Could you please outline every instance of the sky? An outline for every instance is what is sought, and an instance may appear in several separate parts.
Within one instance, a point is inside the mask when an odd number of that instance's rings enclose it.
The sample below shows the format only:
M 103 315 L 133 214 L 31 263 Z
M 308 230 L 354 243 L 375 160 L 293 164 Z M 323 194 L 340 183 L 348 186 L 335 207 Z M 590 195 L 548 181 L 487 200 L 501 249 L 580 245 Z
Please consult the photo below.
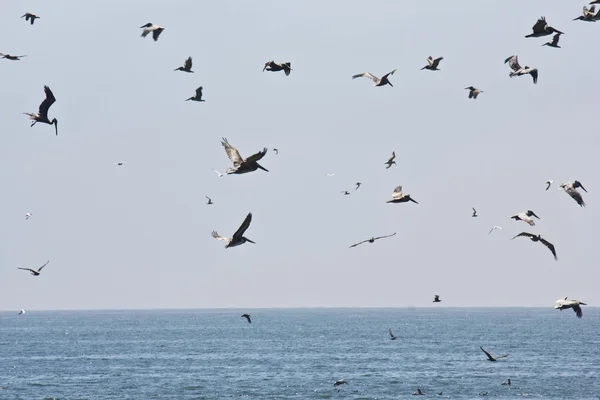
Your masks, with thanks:
M 584 4 L 555 0 L 462 2 L 384 1 L 255 1 L 62 1 L 59 6 L 40 0 L 3 2 L 0 18 L 0 52 L 28 56 L 19 61 L 0 60 L 0 310 L 264 307 L 431 307 L 434 293 L 442 297 L 439 307 L 498 306 L 552 307 L 557 299 L 566 296 L 594 305 L 599 304 L 600 259 L 596 253 L 600 170 L 597 116 L 599 83 L 595 81 L 599 24 L 574 21 Z M 225 136 L 244 158 L 266 147 L 270 150 L 260 163 L 269 170 L 219 178 L 212 168 L 222 172 L 231 165 L 219 141 Z M 43 123 L 32 127 L 23 112 L 36 112 L 44 96 L 43 85 L 49 85 L 57 100 L 48 115 L 59 120 L 59 135 Z M 250 211 L 254 218 L 245 235 L 257 243 L 227 249 L 209 234 L 213 230 L 230 237 Z M 525 38 L 540 15 L 561 32 L 560 49 L 541 46 L 552 37 Z M 521 64 L 540 69 L 537 86 L 529 76 L 511 78 L 503 59 L 518 54 Z M 580 208 L 557 184 L 577 179 L 584 184 L 586 208 Z M 540 233 L 557 247 L 558 263 L 543 245 L 512 236 L 522 232 Z M 355 74 L 367 71 L 379 76 L 396 69 L 389 86 L 375 88 L 369 79 L 350 79 Z M 398 184 L 420 204 L 385 204 Z M 268 60 L 293 63 L 291 75 L 261 71 Z M 509 217 L 530 208 L 541 218 L 533 228 Z M 148 21 L 166 28 L 157 42 L 139 35 Z M 420 71 L 429 56 L 444 57 L 439 71 Z M 192 55 L 194 75 L 172 71 Z M 354 242 L 395 232 L 392 238 L 349 248 Z M 16 268 L 41 266 L 51 260 L 38 278 Z M 205 103 L 183 101 L 203 85 Z M 42 16 L 32 26 L 19 17 L 27 11 Z M 474 101 L 467 98 L 470 84 L 485 91 Z M 387 170 L 384 163 L 395 150 L 397 165 Z M 494 224 L 505 228 L 487 235 Z M 545 192 L 548 178 L 555 184 Z M 474 206 L 480 217 L 470 217 Z

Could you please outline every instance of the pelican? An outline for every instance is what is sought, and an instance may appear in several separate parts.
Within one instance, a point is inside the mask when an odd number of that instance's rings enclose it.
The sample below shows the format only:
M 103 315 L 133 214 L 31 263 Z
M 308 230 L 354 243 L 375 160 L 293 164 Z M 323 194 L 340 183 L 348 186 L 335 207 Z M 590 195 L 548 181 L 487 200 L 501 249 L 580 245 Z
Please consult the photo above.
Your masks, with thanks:
M 388 203 L 402 203 L 410 201 L 419 204 L 418 202 L 411 198 L 410 194 L 406 194 L 402 193 L 402 186 L 397 186 L 394 190 L 392 195 L 392 199 L 385 202 Z
M 398 337 L 394 336 L 391 330 L 391 327 L 389 330 L 390 340 L 396 340 L 397 338 Z
M 362 184 L 361 182 L 356 182 L 356 186 L 355 191 L 359 189 Z
M 291 62 L 280 63 L 276 63 L 273 61 L 269 61 L 264 64 L 263 73 L 265 70 L 273 72 L 277 72 L 283 70 L 286 76 L 289 76 L 292 70 L 291 66 Z
M 396 156 L 395 153 L 395 151 L 393 151 L 392 155 L 388 160 L 388 161 L 384 163 L 386 165 L 386 169 L 388 169 L 393 165 L 397 165 L 395 161 L 394 160 Z
M 118 166 L 122 166 L 127 162 L 123 161 L 116 161 L 118 162 L 114 162 L 113 164 Z
M 190 56 L 185 60 L 184 65 L 174 70 L 175 71 L 181 71 L 189 73 L 193 73 L 195 72 L 191 70 L 192 66 L 192 57 Z
M 531 210 L 526 210 L 528 211 L 524 212 L 509 217 L 518 221 L 519 220 L 523 221 L 527 223 L 531 226 L 534 226 L 535 224 L 534 220 L 531 217 L 533 216 L 538 219 L 541 219 Z
M 391 75 L 393 75 L 396 70 L 396 69 L 384 75 L 381 79 L 368 72 L 357 74 L 352 76 L 352 80 L 360 77 L 364 77 L 370 79 L 374 82 L 374 87 L 381 86 L 389 85 L 393 87 L 388 77 Z
M 425 393 L 420 390 L 422 389 L 418 388 L 417 391 L 412 393 L 412 395 L 425 395 Z
M 592 5 L 592 7 L 588 9 L 587 6 L 583 6 L 583 11 L 582 15 L 574 19 L 573 20 L 573 21 L 580 20 L 588 22 L 596 22 L 596 15 L 594 14 L 595 10 L 595 5 Z M 600 3 L 597 3 L 593 2 L 589 4 L 600 4 Z
M 556 302 L 555 309 L 559 309 L 560 310 L 572 308 L 576 314 L 578 318 L 582 318 L 582 310 L 580 306 L 583 305 L 588 305 L 585 303 L 581 302 L 577 300 L 567 300 L 568 296 L 558 300 Z
M 25 214 L 25 219 L 28 220 L 33 214 L 28 212 L 28 213 Z
M 553 182 L 553 180 L 549 180 L 545 182 L 547 186 L 546 188 L 546 192 L 549 189 Z
M 55 125 L 56 136 L 58 135 L 57 128 L 58 122 L 56 118 L 51 121 L 49 120 L 48 115 L 49 108 L 53 105 L 56 99 L 52 92 L 48 86 L 44 86 L 44 89 L 46 97 L 42 103 L 40 104 L 39 109 L 37 114 L 33 113 L 22 113 L 28 115 L 32 121 L 31 127 L 35 125 L 38 121 L 39 122 L 51 125 Z
M 561 188 L 575 200 L 580 207 L 585 207 L 585 201 L 584 203 L 581 193 L 576 188 L 580 188 L 587 192 L 587 190 L 583 187 L 579 181 L 575 180 L 573 183 L 569 182 L 564 183 L 559 186 Z
M 564 33 L 554 28 L 547 24 L 545 17 L 541 16 L 543 17 L 539 18 L 532 28 L 532 33 L 525 36 L 526 38 L 533 37 L 540 37 L 550 35 L 556 33 L 562 34 Z
M 208 200 L 206 204 L 209 205 L 210 205 L 214 204 L 212 200 L 212 199 L 207 196 L 205 196 L 207 199 Z
M 443 60 L 443 57 L 436 58 L 435 61 L 430 55 L 427 59 L 428 63 L 429 64 L 420 69 L 422 70 L 426 69 L 434 71 L 440 70 L 438 68 L 439 63 Z
M 165 29 L 166 28 L 156 25 L 155 25 L 149 22 L 139 28 L 144 28 L 141 37 L 145 37 L 151 32 L 152 32 L 152 36 L 155 43 L 158 39 L 160 35 Z
M 521 233 L 513 237 L 511 240 L 517 237 L 524 236 L 524 237 L 528 237 L 534 242 L 538 242 L 538 241 L 545 245 L 552 253 L 554 257 L 555 260 L 558 260 L 555 249 L 554 245 L 542 238 L 540 234 L 536 235 L 530 233 L 524 232 Z
M 246 320 L 249 322 L 247 323 L 251 323 L 251 316 L 249 314 L 245 313 L 240 316 L 247 319 Z
M 557 48 L 562 48 L 558 44 L 561 33 L 556 33 L 553 37 L 552 41 L 551 42 L 547 42 L 541 46 L 547 46 Z
M 508 379 L 501 384 L 504 385 L 511 386 L 511 382 L 510 378 Z
M 21 309 L 18 314 L 18 315 L 22 315 L 26 313 L 27 312 L 23 309 Z
M 20 60 L 20 58 L 28 56 L 26 55 L 14 56 L 9 54 L 1 53 L 0 54 L 0 58 L 4 59 L 13 60 Z
M 472 208 L 473 212 L 472 217 L 478 217 L 476 209 L 473 207 Z
M 36 270 L 34 270 L 30 268 L 26 268 L 18 267 L 18 269 L 30 271 L 31 275 L 35 276 L 39 276 L 41 272 L 41 270 L 49 263 L 49 259 L 48 261 Z
M 276 153 L 277 156 L 278 154 L 278 149 L 276 148 L 271 149 Z
M 242 158 L 237 149 L 236 149 L 230 145 L 226 138 L 223 138 L 221 142 L 229 158 L 233 162 L 234 168 L 227 168 L 226 173 L 229 174 L 242 174 L 255 171 L 259 169 L 270 172 L 257 162 L 264 157 L 267 152 L 267 148 L 266 147 L 261 151 L 244 159 Z
M 494 357 L 488 352 L 485 350 L 480 346 L 480 348 L 486 355 L 489 361 L 493 361 L 494 362 L 498 360 L 496 359 L 503 358 L 504 358 L 508 356 L 508 354 L 498 356 Z
M 212 232 L 212 236 L 216 239 L 225 241 L 225 248 L 228 248 L 238 246 L 248 242 L 255 244 L 253 241 L 243 236 L 243 235 L 250 225 L 252 218 L 252 213 L 248 213 L 245 219 L 236 232 L 234 233 L 232 238 L 224 237 L 219 236 L 217 232 L 215 231 Z
M 434 295 L 434 299 L 433 301 L 434 303 L 438 303 L 442 301 L 443 300 L 441 300 L 439 295 Z
M 187 101 L 191 100 L 200 102 L 204 102 L 205 100 L 202 99 L 202 93 L 203 87 L 201 86 L 196 89 L 196 93 L 195 96 L 193 96 L 185 100 Z
M 347 383 L 344 379 L 340 379 L 340 380 L 335 381 L 334 386 L 336 387 L 343 384 L 347 384 Z
M 536 84 L 538 79 L 538 70 L 535 68 L 530 68 L 526 65 L 523 69 L 518 62 L 518 56 L 514 55 L 507 58 L 504 63 L 508 63 L 510 67 L 515 72 L 511 72 L 509 75 L 511 78 L 515 76 L 520 76 L 528 74 L 532 76 L 534 84 Z
M 488 235 L 490 234 L 495 230 L 502 230 L 503 228 L 499 226 L 495 226 L 489 231 Z
M 223 174 L 218 171 L 214 169 L 212 169 L 219 177 L 223 177 Z
M 25 17 L 26 21 L 30 21 L 31 25 L 33 25 L 36 19 L 42 18 L 40 17 L 32 13 L 30 13 L 28 12 L 21 16 L 21 18 Z
M 482 93 L 483 93 L 483 91 L 479 89 L 472 86 L 470 86 L 465 88 L 466 90 L 470 90 L 469 95 L 469 99 L 476 99 L 479 94 Z
M 346 190 L 347 191 L 342 191 L 340 192 L 344 195 L 350 195 L 351 193 L 350 192 Z
M 395 233 L 389 235 L 377 237 L 373 237 L 369 239 L 361 241 L 361 242 L 351 245 L 350 248 L 352 248 L 364 243 L 368 242 L 369 243 L 373 243 L 377 240 L 385 238 L 388 238 L 396 235 L 396 232 L 393 232 Z

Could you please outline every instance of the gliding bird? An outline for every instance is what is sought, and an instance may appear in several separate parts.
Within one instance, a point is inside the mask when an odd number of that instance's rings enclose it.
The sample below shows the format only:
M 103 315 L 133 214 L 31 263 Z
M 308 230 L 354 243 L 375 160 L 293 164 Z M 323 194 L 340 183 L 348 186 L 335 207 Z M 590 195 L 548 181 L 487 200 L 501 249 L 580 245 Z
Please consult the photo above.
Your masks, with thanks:
M 428 63 L 429 64 L 420 69 L 422 70 L 426 69 L 434 71 L 439 71 L 438 66 L 441 60 L 443 60 L 443 57 L 436 58 L 435 61 L 430 55 L 427 59 Z
M 20 60 L 20 58 L 28 56 L 26 55 L 15 56 L 8 54 L 0 53 L 0 58 L 4 59 L 13 60 Z
M 143 33 L 142 31 L 141 37 L 145 37 L 151 32 L 152 32 L 152 36 L 155 43 L 158 39 L 160 35 L 165 28 L 151 23 L 148 23 L 144 25 L 139 28 L 144 28 Z
M 560 310 L 572 308 L 576 314 L 578 318 L 582 318 L 582 310 L 580 306 L 583 305 L 588 305 L 585 303 L 581 302 L 577 300 L 567 300 L 568 296 L 563 299 L 560 299 L 556 301 L 555 309 L 559 309 Z
M 498 360 L 496 359 L 503 358 L 504 358 L 508 356 L 508 354 L 503 355 L 494 357 L 488 352 L 485 350 L 480 346 L 480 348 L 486 355 L 489 361 L 493 361 L 494 362 Z
M 395 231 L 394 233 L 389 235 L 377 237 L 373 237 L 369 239 L 361 241 L 361 242 L 351 245 L 350 248 L 352 248 L 364 243 L 368 242 L 369 243 L 373 243 L 377 240 L 379 239 L 388 238 L 393 236 L 397 234 L 396 233 Z
M 509 75 L 511 78 L 515 76 L 520 76 L 528 74 L 532 76 L 534 84 L 536 84 L 538 79 L 538 72 L 537 68 L 530 68 L 526 65 L 523 69 L 518 62 L 518 56 L 514 55 L 507 58 L 504 63 L 508 63 L 510 67 L 514 72 L 511 72 Z
M 392 195 L 392 199 L 385 202 L 388 203 L 402 203 L 410 201 L 419 204 L 418 202 L 411 198 L 410 194 L 404 194 L 402 191 L 402 186 L 397 186 L 394 190 Z
M 580 188 L 587 192 L 587 190 L 583 187 L 579 181 L 575 180 L 572 184 L 571 182 L 564 183 L 559 186 L 577 202 L 577 204 L 584 208 L 585 205 L 585 201 L 584 203 L 581 193 L 576 188 Z
M 556 33 L 562 34 L 564 33 L 554 28 L 547 24 L 545 17 L 541 16 L 543 17 L 539 18 L 532 28 L 532 33 L 525 36 L 526 38 L 533 37 L 540 37 L 550 35 Z
M 194 73 L 195 72 L 191 70 L 192 66 L 192 58 L 190 55 L 185 61 L 183 66 L 179 67 L 173 71 L 181 71 L 190 73 Z
M 41 272 L 41 270 L 49 263 L 49 259 L 48 261 L 36 270 L 34 270 L 30 268 L 26 268 L 18 267 L 18 269 L 30 271 L 31 275 L 35 276 L 39 276 Z
M 368 72 L 364 73 L 357 74 L 351 77 L 354 79 L 361 77 L 364 77 L 370 79 L 374 82 L 374 87 L 388 85 L 388 84 L 393 87 L 388 77 L 391 75 L 393 75 L 396 70 L 394 70 L 384 75 L 381 79 Z
M 49 120 L 48 115 L 49 108 L 53 105 L 56 100 L 52 92 L 48 86 L 44 86 L 44 89 L 46 97 L 42 103 L 40 104 L 39 109 L 37 114 L 33 113 L 22 113 L 28 115 L 32 121 L 31 127 L 35 125 L 38 121 L 39 122 L 51 125 L 55 125 L 56 136 L 58 135 L 57 128 L 58 121 L 55 117 L 52 121 Z
M 524 232 L 521 233 L 513 237 L 511 240 L 513 239 L 521 236 L 530 238 L 533 242 L 538 242 L 538 241 L 545 245 L 552 253 L 554 257 L 555 260 L 559 260 L 556 254 L 555 248 L 553 244 L 542 238 L 540 234 L 536 235 L 530 233 Z
M 219 236 L 217 232 L 213 230 L 212 235 L 215 239 L 225 241 L 225 248 L 233 247 L 241 245 L 247 242 L 255 244 L 253 241 L 243 236 L 243 235 L 250 225 L 252 218 L 252 213 L 248 213 L 245 219 L 236 232 L 234 233 L 232 238 L 224 237 Z
M 264 157 L 267 152 L 267 148 L 266 147 L 261 151 L 250 156 L 245 159 L 243 159 L 237 149 L 236 149 L 230 145 L 226 138 L 223 138 L 221 143 L 225 149 L 227 156 L 233 162 L 234 168 L 227 168 L 226 173 L 229 174 L 242 174 L 252 172 L 259 169 L 270 172 L 257 162 Z

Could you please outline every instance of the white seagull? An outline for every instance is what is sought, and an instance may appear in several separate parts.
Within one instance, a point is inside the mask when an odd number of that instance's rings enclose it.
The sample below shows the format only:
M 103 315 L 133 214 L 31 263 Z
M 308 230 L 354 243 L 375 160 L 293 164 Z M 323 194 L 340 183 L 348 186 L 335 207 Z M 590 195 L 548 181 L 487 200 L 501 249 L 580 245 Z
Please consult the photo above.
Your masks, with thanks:
M 223 177 L 223 174 L 218 171 L 214 169 L 212 169 L 219 177 Z
M 502 230 L 503 228 L 499 226 L 495 226 L 489 231 L 488 235 L 492 233 L 493 231 L 498 230 Z
M 30 218 L 32 215 L 32 213 L 29 213 L 29 212 L 25 214 L 25 218 L 26 220 Z

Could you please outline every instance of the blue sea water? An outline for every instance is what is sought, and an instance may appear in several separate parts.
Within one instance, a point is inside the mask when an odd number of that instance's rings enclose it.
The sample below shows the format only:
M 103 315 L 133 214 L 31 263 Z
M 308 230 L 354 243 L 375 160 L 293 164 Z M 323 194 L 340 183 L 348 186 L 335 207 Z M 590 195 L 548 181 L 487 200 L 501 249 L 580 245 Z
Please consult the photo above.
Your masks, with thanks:
M 584 306 L 584 317 L 578 320 L 571 310 L 511 308 L 326 309 L 197 310 L 29 312 L 22 316 L 6 312 L 0 313 L 0 399 L 104 399 L 391 399 L 416 398 L 410 395 L 420 387 L 427 397 L 461 399 L 491 398 L 600 399 L 600 309 Z M 479 349 L 480 345 L 495 355 L 509 353 L 509 357 L 490 363 Z M 243 311 L 252 314 L 252 325 L 239 316 Z M 344 378 L 348 384 L 334 388 L 333 382 Z M 390 341 L 388 327 L 399 339 Z M 513 382 L 510 387 L 500 385 L 508 378 Z

